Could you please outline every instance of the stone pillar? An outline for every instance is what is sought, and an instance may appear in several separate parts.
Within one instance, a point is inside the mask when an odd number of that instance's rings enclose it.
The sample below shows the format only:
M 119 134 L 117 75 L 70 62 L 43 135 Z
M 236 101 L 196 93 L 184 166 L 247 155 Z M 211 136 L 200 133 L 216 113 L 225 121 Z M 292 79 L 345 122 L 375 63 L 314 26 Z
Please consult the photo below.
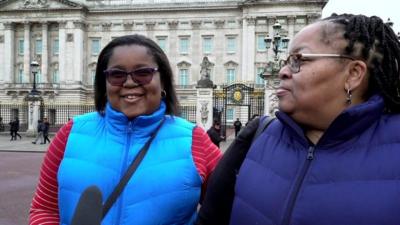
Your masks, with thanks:
M 44 83 L 48 83 L 48 24 L 47 22 L 43 22 L 42 25 L 42 51 L 41 66 L 42 82 Z
M 66 24 L 68 24 L 64 21 L 60 21 L 62 22 L 59 22 L 59 54 L 58 58 L 59 66 L 59 79 L 60 83 L 65 83 L 67 78 L 66 61 Z
M 170 64 L 172 65 L 172 69 L 175 76 L 174 78 L 177 82 L 178 78 L 178 72 L 176 68 L 176 66 L 179 54 L 178 49 L 179 39 L 177 35 L 177 31 L 176 30 L 178 25 L 178 21 L 172 20 L 173 21 L 168 21 L 168 29 L 170 30 L 169 37 L 167 38 L 171 39 L 169 41 L 169 59 L 171 60 Z
M 147 37 L 153 40 L 154 40 L 154 28 L 156 24 L 156 22 L 154 21 L 146 21 L 145 24 L 147 32 Z
M 197 91 L 196 118 L 196 124 L 204 129 L 204 130 L 208 130 L 212 125 L 213 121 L 213 88 L 207 88 L 197 87 Z
M 74 24 L 74 58 L 73 56 L 74 64 L 74 69 L 73 82 L 82 82 L 83 77 L 84 73 L 84 59 L 85 61 L 84 54 L 84 40 L 83 36 L 84 36 L 85 23 L 78 21 L 76 21 L 72 24 Z
M 191 58 L 193 63 L 191 67 L 190 68 L 191 70 L 190 75 L 191 73 L 190 82 L 195 81 L 200 79 L 200 77 L 195 75 L 199 74 L 200 69 L 199 65 L 201 61 L 203 55 L 202 42 L 202 37 L 199 30 L 201 25 L 201 21 L 199 20 L 193 20 L 191 21 L 192 29 L 192 44 L 194 51 L 198 51 L 199 54 L 193 54 Z
M 40 114 L 40 108 L 41 98 L 39 97 L 34 97 L 30 98 L 29 95 L 27 99 L 26 97 L 26 101 L 28 102 L 28 128 L 26 132 L 26 135 L 29 136 L 35 136 L 37 132 L 37 121 L 39 120 Z
M 15 27 L 14 23 L 8 22 L 3 24 L 5 30 L 4 33 L 4 75 L 0 74 L 0 81 L 4 81 L 5 83 L 9 83 L 13 82 L 15 71 L 14 73 L 15 55 L 15 47 L 14 49 L 15 42 Z
M 296 16 L 288 16 L 287 18 L 288 24 L 287 22 L 288 26 L 288 37 L 291 39 L 293 39 L 295 27 Z
M 243 37 L 242 46 L 242 69 L 241 80 L 248 80 L 247 77 L 252 78 L 254 73 L 255 51 L 255 23 L 256 19 L 253 17 L 247 17 L 243 22 L 243 31 L 242 33 Z
M 30 25 L 32 25 L 28 22 L 24 22 L 24 63 L 24 76 L 28 78 L 25 80 L 33 82 L 33 77 L 29 76 L 31 75 L 30 70 L 31 57 L 30 48 L 30 40 L 31 42 L 30 33 Z

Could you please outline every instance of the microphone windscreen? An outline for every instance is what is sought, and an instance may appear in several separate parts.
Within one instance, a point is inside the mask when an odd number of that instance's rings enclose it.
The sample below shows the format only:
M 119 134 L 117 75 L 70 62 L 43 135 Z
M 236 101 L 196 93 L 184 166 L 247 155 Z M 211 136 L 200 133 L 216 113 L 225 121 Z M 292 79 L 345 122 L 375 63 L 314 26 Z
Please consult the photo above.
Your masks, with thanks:
M 98 187 L 94 186 L 90 186 L 83 192 L 80 198 L 74 213 L 72 220 L 71 225 L 100 225 L 102 220 L 102 194 Z

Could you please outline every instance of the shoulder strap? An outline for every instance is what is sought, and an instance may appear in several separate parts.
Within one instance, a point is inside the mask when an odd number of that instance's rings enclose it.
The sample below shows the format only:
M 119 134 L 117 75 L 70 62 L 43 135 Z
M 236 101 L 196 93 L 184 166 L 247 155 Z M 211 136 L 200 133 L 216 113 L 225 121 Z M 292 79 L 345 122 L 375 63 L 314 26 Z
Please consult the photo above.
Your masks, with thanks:
M 252 142 L 254 142 L 257 138 L 270 124 L 275 118 L 274 117 L 266 116 L 264 118 L 260 118 L 260 122 L 258 127 L 256 131 L 254 136 L 253 137 Z
M 161 127 L 164 121 L 164 119 L 163 119 L 154 132 L 141 149 L 135 158 L 130 165 L 118 184 L 105 202 L 103 206 L 102 214 L 102 218 L 104 218 L 121 193 L 131 177 L 134 173 L 145 156 L 147 152 L 152 141 Z

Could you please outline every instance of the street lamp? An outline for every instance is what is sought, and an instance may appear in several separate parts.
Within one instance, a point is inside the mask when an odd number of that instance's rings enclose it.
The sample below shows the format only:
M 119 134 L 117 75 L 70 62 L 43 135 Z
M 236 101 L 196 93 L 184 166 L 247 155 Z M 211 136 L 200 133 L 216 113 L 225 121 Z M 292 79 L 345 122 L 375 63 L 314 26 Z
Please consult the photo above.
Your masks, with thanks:
M 33 89 L 31 90 L 31 94 L 34 95 L 40 94 L 39 93 L 39 91 L 37 91 L 36 86 L 36 74 L 38 73 L 39 67 L 40 66 L 38 62 L 36 61 L 32 61 L 30 65 L 31 66 L 31 70 L 33 75 Z
M 267 49 L 271 48 L 274 53 L 272 61 L 269 61 L 261 74 L 259 74 L 260 77 L 265 80 L 269 77 L 276 77 L 280 69 L 279 58 L 280 60 L 279 53 L 280 53 L 284 51 L 288 46 L 289 38 L 285 36 L 283 37 L 280 35 L 282 26 L 279 22 L 274 22 L 276 23 L 272 26 L 273 28 L 273 37 L 267 36 L 264 40 L 266 44 Z

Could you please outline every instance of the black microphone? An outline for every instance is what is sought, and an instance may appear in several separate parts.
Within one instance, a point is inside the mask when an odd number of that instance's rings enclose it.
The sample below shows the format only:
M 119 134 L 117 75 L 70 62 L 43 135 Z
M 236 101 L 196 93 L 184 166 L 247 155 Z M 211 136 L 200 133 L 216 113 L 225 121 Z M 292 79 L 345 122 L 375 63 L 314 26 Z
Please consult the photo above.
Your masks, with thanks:
M 80 198 L 74 213 L 72 220 L 71 225 L 100 225 L 102 220 L 102 194 L 97 186 L 90 186 L 83 192 Z

